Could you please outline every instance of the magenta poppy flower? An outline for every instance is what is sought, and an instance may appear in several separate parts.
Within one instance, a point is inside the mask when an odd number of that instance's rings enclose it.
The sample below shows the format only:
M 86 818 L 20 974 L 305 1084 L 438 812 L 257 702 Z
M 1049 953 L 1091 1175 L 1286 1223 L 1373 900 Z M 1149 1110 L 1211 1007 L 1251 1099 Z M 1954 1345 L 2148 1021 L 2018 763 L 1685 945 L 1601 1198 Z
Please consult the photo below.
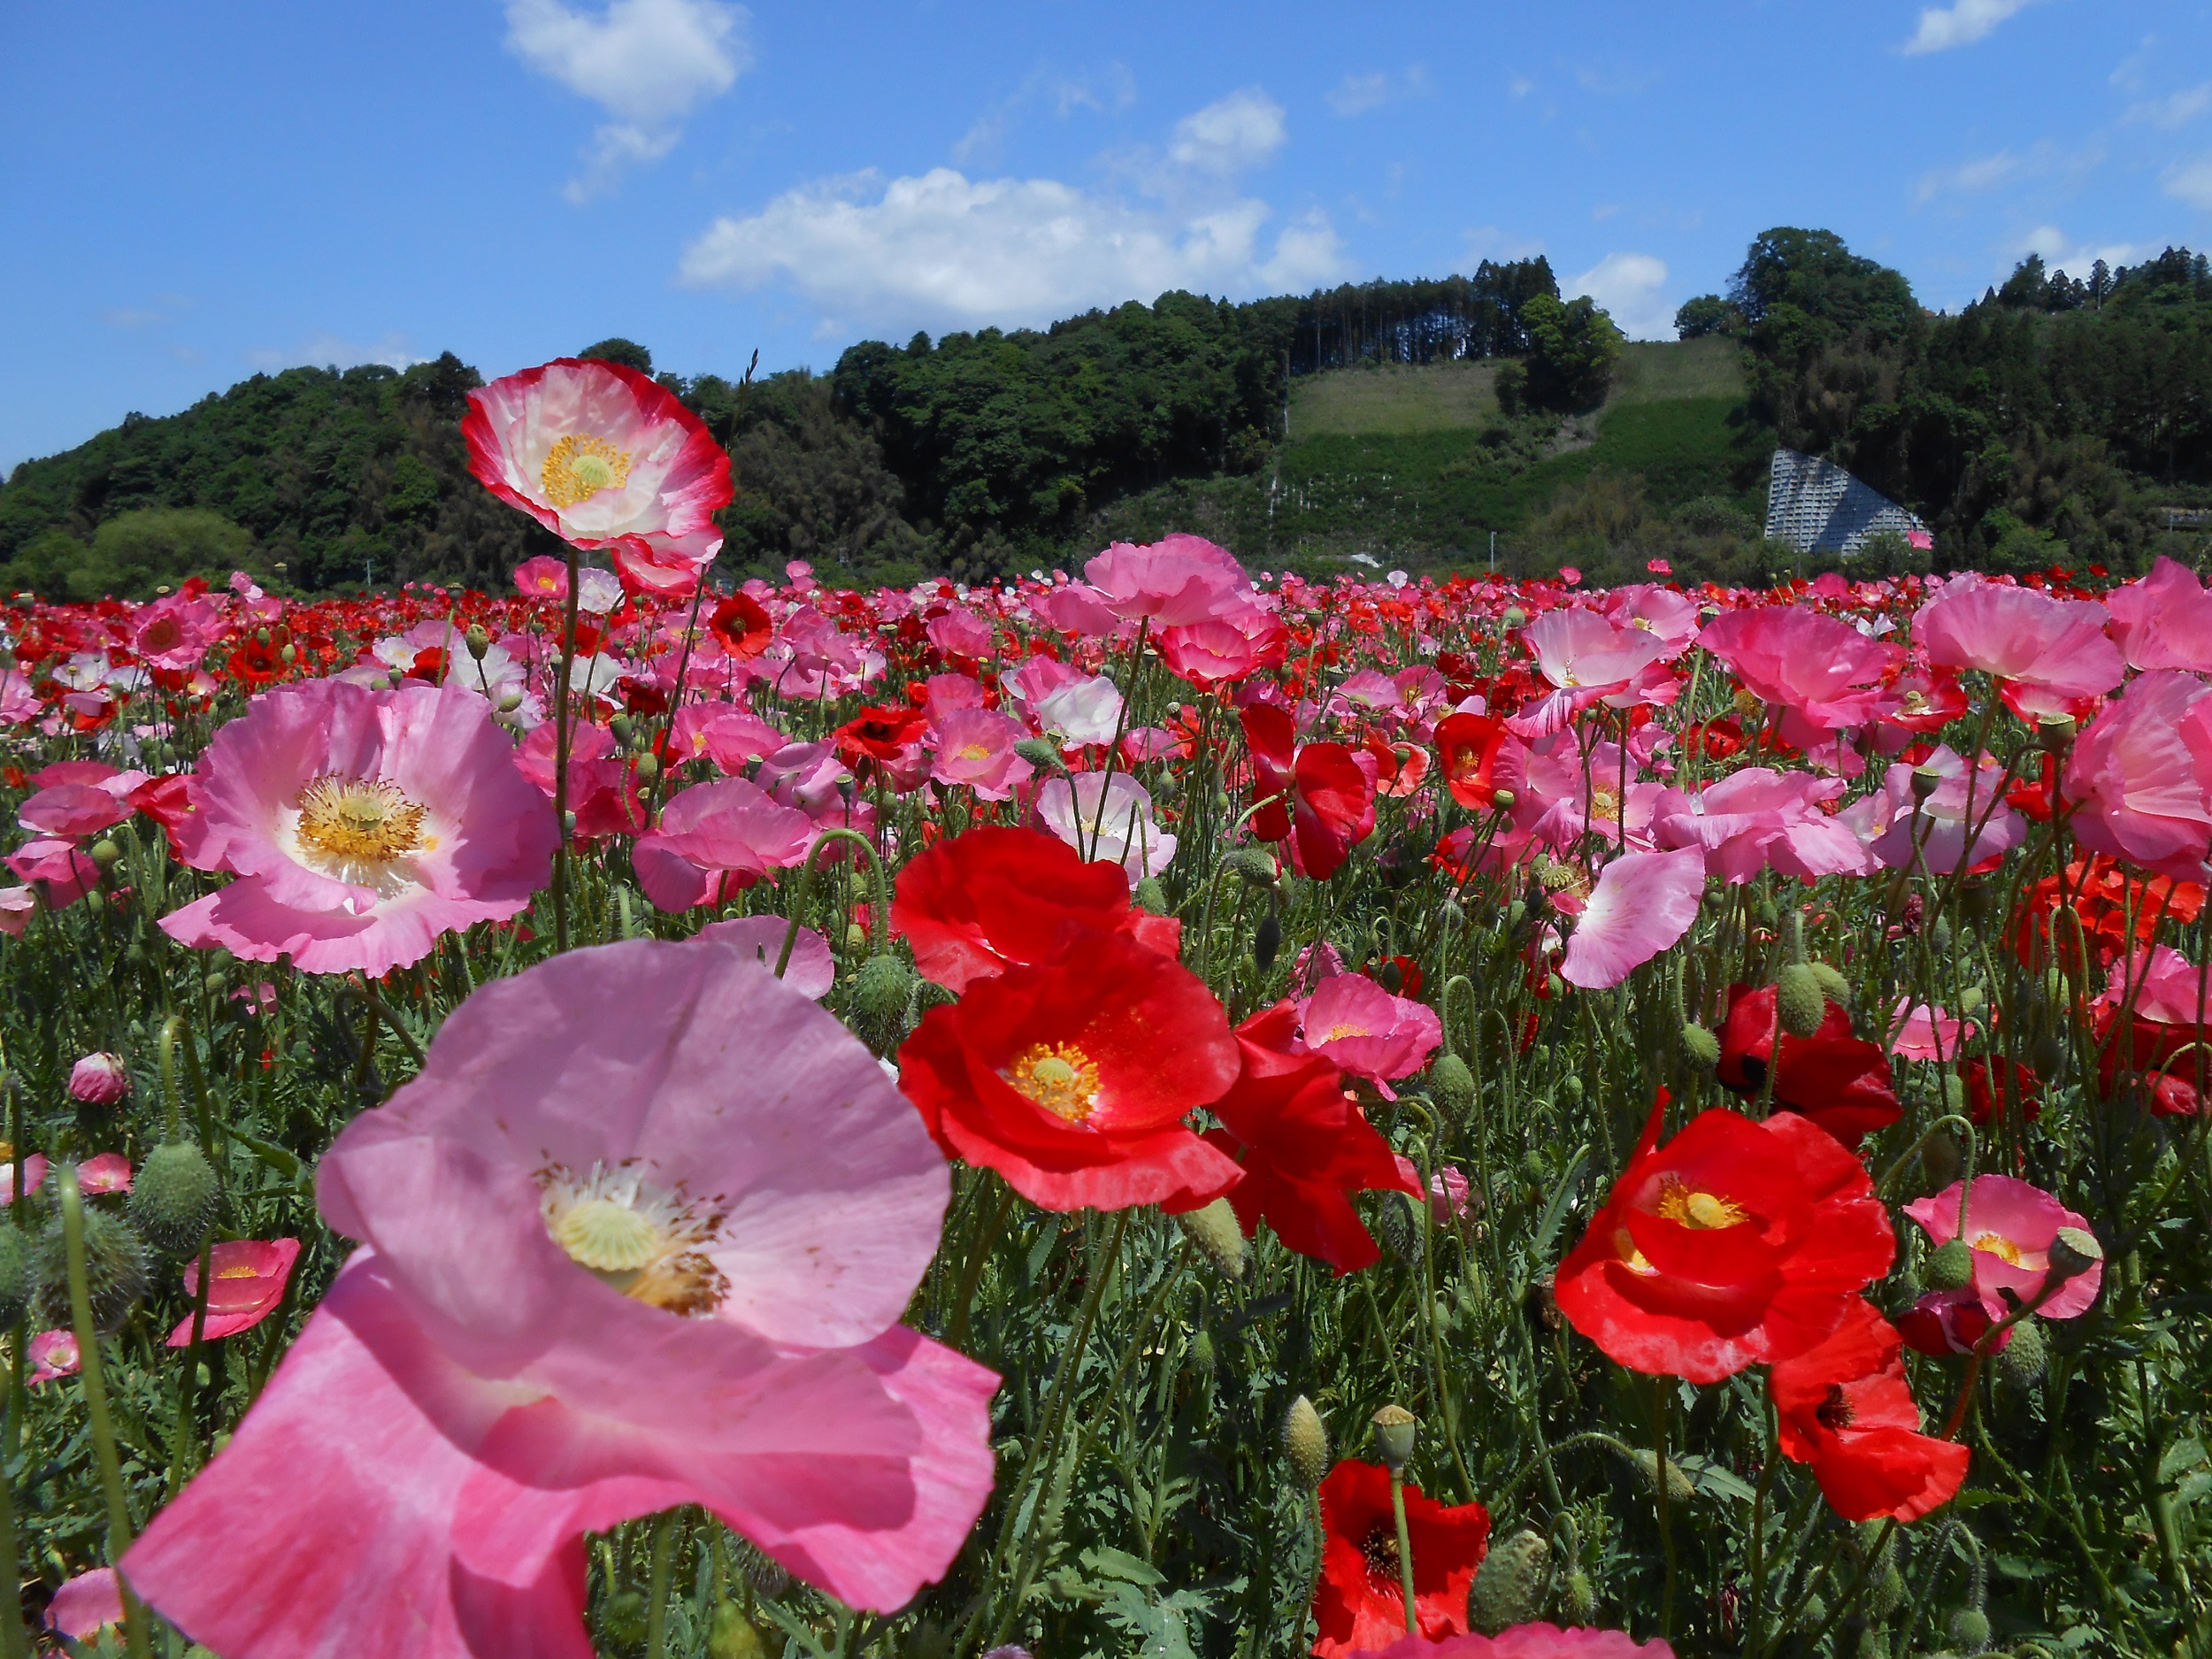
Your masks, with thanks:
M 1587 989 L 1617 986 L 1632 971 L 1680 941 L 1694 921 L 1706 880 L 1706 855 L 1696 847 L 1668 852 L 1625 853 L 1608 862 L 1578 920 L 1559 971 L 1565 981 Z
M 2062 712 L 2073 699 L 2100 696 L 2119 683 L 2125 671 L 2122 653 L 2105 633 L 2110 613 L 2094 601 L 2065 601 L 2035 590 L 1969 578 L 1949 583 L 1914 617 L 1913 634 L 1933 665 L 1978 669 L 2032 695 L 2030 702 L 2014 703 L 2024 715 Z
M 104 1628 L 121 1625 L 124 1616 L 119 1583 L 113 1568 L 101 1567 L 76 1575 L 59 1586 L 48 1605 L 44 1619 L 46 1628 L 80 1642 L 88 1641 Z
M 1910 996 L 1901 996 L 1890 1010 L 1893 1031 L 1890 1045 L 1891 1053 L 1898 1058 L 1925 1061 L 1957 1061 L 1966 1041 L 1978 1029 L 1973 1020 L 1952 1018 L 1945 1010 L 1924 1003 L 1915 1006 Z
M 2060 779 L 2061 794 L 2081 807 L 2070 821 L 2080 844 L 2177 879 L 2203 881 L 2208 841 L 2212 841 L 2212 801 L 2208 801 L 2208 783 L 2212 783 L 2212 695 L 2195 674 L 2162 669 L 2139 677 L 2081 732 Z
M 115 1104 L 130 1093 L 130 1080 L 127 1065 L 119 1056 L 104 1051 L 86 1055 L 73 1064 L 67 1084 L 69 1098 L 83 1103 L 104 1105 Z
M 2147 576 L 2113 590 L 2103 600 L 2112 618 L 2111 634 L 2130 666 L 2141 670 L 2178 669 L 2212 673 L 2212 596 L 2191 569 L 2160 555 Z
M 712 516 L 733 498 L 728 456 L 699 419 L 650 378 L 622 365 L 565 358 L 497 380 L 468 394 L 470 409 L 462 424 L 472 472 L 486 488 L 580 549 L 610 550 L 627 590 L 688 596 L 723 541 Z
M 77 1166 L 76 1173 L 81 1191 L 87 1195 L 127 1194 L 132 1190 L 133 1167 L 128 1159 L 120 1154 L 110 1152 L 96 1155 L 85 1160 Z
M 75 1374 L 81 1367 L 81 1356 L 76 1338 L 73 1332 L 57 1329 L 37 1333 L 31 1338 L 27 1346 L 27 1357 L 34 1369 L 27 1379 L 27 1386 L 35 1387 L 62 1377 Z
M 1248 603 L 1195 623 L 1164 629 L 1157 641 L 1161 657 L 1172 672 L 1202 691 L 1244 679 L 1263 668 L 1280 664 L 1287 652 L 1288 634 L 1279 615 Z
M 1239 609 L 1249 603 L 1249 578 L 1232 553 L 1199 536 L 1176 533 L 1149 546 L 1115 542 L 1087 563 L 1084 572 L 1101 603 L 1116 616 L 1126 620 L 1148 616 L 1159 626 L 1189 626 Z
M 951 709 L 937 723 L 930 776 L 940 785 L 967 785 L 982 800 L 1005 801 L 1032 775 L 1034 768 L 1016 751 L 1015 744 L 1028 734 L 1022 723 L 1010 715 L 978 707 Z
M 1395 1097 L 1388 1084 L 1421 1070 L 1443 1038 L 1440 1017 L 1424 1003 L 1395 995 L 1362 974 L 1346 974 L 1325 979 L 1300 1008 L 1304 1046 L 1353 1075 L 1370 1079 L 1387 1099 Z
M 79 841 L 127 820 L 133 809 L 112 791 L 95 784 L 66 783 L 41 789 L 26 800 L 19 810 L 19 821 L 22 826 L 50 837 Z
M 528 597 L 565 600 L 570 590 L 566 565 L 564 560 L 541 554 L 526 561 L 515 569 L 512 578 L 518 591 Z
M 1820 809 L 1844 794 L 1843 780 L 1752 765 L 1729 774 L 1693 796 L 1675 788 L 1663 791 L 1653 807 L 1653 826 L 1663 845 L 1700 847 L 1706 852 L 1708 872 L 1732 884 L 1747 881 L 1768 867 L 1809 882 L 1824 874 L 1866 874 L 1872 862 L 1865 846 L 1852 831 Z
M 204 1340 L 213 1340 L 237 1334 L 261 1323 L 280 1304 L 302 1244 L 296 1238 L 283 1238 L 273 1240 L 222 1240 L 210 1247 L 211 1275 Z M 165 1341 L 169 1348 L 185 1348 L 190 1344 L 195 1315 L 188 1314 Z M 196 1256 L 186 1263 L 183 1273 L 184 1294 L 196 1301 L 199 1291 L 199 1262 Z
M 1705 626 L 1698 643 L 1729 664 L 1747 688 L 1763 701 L 1793 709 L 1813 727 L 1824 732 L 1863 724 L 1871 717 L 1882 695 L 1878 683 L 1902 660 L 1904 653 L 1897 647 L 1871 639 L 1849 624 L 1817 611 L 1790 606 L 1768 606 L 1727 612 Z
M 2012 1311 L 2000 1292 L 2011 1291 L 2024 1305 L 2033 1302 L 2047 1277 L 2050 1248 L 2062 1226 L 2088 1231 L 2087 1218 L 2064 1207 L 2054 1195 L 2025 1181 L 2001 1175 L 1978 1175 L 1968 1204 L 1964 1234 L 1973 1253 L 1973 1287 L 1992 1320 Z M 1904 1209 L 1938 1246 L 1959 1236 L 1962 1184 L 1955 1182 L 1941 1193 L 1910 1202 Z M 2035 1311 L 2045 1318 L 2067 1318 L 2085 1313 L 2094 1302 L 2101 1282 L 2102 1262 L 2095 1262 L 2085 1271 L 2067 1280 Z
M 288 953 L 301 970 L 319 973 L 361 971 L 375 976 L 422 959 L 445 933 L 517 915 L 549 879 L 557 835 L 546 800 L 517 767 L 514 749 L 482 698 L 454 683 L 379 691 L 331 679 L 284 687 L 255 699 L 243 717 L 222 727 L 201 755 L 188 787 L 192 810 L 176 833 L 177 856 L 197 870 L 234 872 L 232 884 L 162 918 L 163 931 L 190 947 L 224 947 L 244 960 L 272 961 Z
M 49 1171 L 50 1163 L 44 1155 L 34 1153 L 22 1162 L 23 1190 L 27 1195 L 36 1191 Z M 14 1202 L 16 1168 L 13 1162 L 0 1162 L 0 1208 L 6 1208 Z
M 1655 632 L 1632 626 L 1622 626 L 1598 611 L 1564 608 L 1544 612 L 1527 626 L 1523 637 L 1542 676 L 1555 689 L 1508 720 L 1509 728 L 1521 737 L 1540 737 L 1563 730 L 1579 711 L 1600 701 L 1625 696 L 1633 701 L 1636 684 L 1670 652 L 1666 641 Z
M 121 1564 L 132 1585 L 165 1617 L 228 1659 L 304 1655 L 583 1655 L 584 1533 L 683 1503 L 702 1504 L 790 1571 L 855 1608 L 895 1609 L 949 1566 L 993 1484 L 987 1406 L 995 1376 L 897 1324 L 934 1250 L 950 1182 L 942 1157 L 869 1052 L 831 1016 L 743 955 L 715 941 L 636 941 L 569 953 L 480 990 L 446 1020 L 417 1079 L 345 1128 L 319 1169 L 319 1207 L 334 1230 L 363 1241 L 225 1450 L 153 1521 Z
M 771 869 L 795 867 L 804 860 L 815 827 L 805 812 L 780 804 L 756 785 L 740 778 L 725 778 L 683 789 L 668 801 L 657 828 L 639 837 L 632 851 L 633 867 L 648 898 L 662 911 L 677 911 L 715 902 L 751 885 Z

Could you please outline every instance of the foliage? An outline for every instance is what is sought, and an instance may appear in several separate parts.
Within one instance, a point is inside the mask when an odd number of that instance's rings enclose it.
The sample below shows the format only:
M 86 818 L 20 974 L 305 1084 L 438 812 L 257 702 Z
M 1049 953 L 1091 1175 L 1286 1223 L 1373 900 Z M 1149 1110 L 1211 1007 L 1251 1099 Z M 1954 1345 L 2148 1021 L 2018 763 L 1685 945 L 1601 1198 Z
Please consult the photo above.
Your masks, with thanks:
M 1538 408 L 1567 412 L 1593 408 L 1605 397 L 1624 341 L 1619 331 L 1586 296 L 1566 302 L 1541 295 L 1531 300 L 1523 310 L 1531 348 L 1525 361 L 1528 400 Z

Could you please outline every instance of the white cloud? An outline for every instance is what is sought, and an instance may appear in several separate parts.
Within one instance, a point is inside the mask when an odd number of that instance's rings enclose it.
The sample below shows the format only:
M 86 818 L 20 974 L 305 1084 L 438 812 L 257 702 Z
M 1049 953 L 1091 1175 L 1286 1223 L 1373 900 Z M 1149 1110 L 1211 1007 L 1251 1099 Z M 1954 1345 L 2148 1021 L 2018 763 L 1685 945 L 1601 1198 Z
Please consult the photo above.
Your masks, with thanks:
M 2124 117 L 2126 120 L 2146 122 L 2163 131 L 2177 131 L 2212 108 L 2212 81 L 2190 88 L 2176 92 L 2165 97 L 2139 102 L 2131 106 Z
M 1921 11 L 1916 33 L 1901 49 L 1908 55 L 1931 53 L 1973 44 L 1987 35 L 2000 25 L 2032 4 L 2034 0 L 1956 0 L 1949 7 L 1930 7 Z
M 2212 211 L 2212 153 L 2177 163 L 2166 172 L 2162 188 L 2167 195 L 2201 211 Z
M 749 289 L 787 281 L 826 311 L 877 323 L 1040 325 L 1088 307 L 1153 298 L 1171 288 L 1243 293 L 1310 286 L 1338 273 L 1341 250 L 1326 218 L 1313 211 L 1291 222 L 1263 253 L 1259 233 L 1271 211 L 1263 202 L 1240 198 L 1178 216 L 1050 180 L 972 180 L 943 166 L 919 176 L 884 180 L 873 173 L 820 181 L 785 193 L 750 218 L 721 218 L 686 250 L 678 274 L 687 286 Z
M 118 307 L 102 312 L 102 320 L 110 326 L 128 329 L 146 327 L 166 319 L 160 311 L 134 307 Z
M 2016 257 L 2034 254 L 2042 257 L 2048 271 L 2063 271 L 2076 279 L 2086 277 L 2096 262 L 2101 258 L 2108 266 L 2121 266 L 2149 251 L 2145 245 L 2124 242 L 2092 246 L 2078 242 L 2055 226 L 2044 225 L 2035 228 L 2008 250 Z
M 1399 77 L 1382 71 L 1347 75 L 1325 96 L 1330 107 L 1340 116 L 1353 117 L 1403 99 L 1426 95 L 1430 88 L 1428 74 L 1424 65 L 1415 65 Z
M 1471 267 L 1484 259 L 1509 261 L 1528 258 L 1545 252 L 1543 241 L 1509 234 L 1494 225 L 1466 230 L 1463 234 L 1465 251 L 1463 263 Z
M 1632 340 L 1671 339 L 1675 308 L 1663 295 L 1669 274 L 1667 265 L 1654 256 L 1630 252 L 1611 252 L 1595 266 L 1563 284 L 1562 292 L 1571 297 L 1586 294 L 1610 315 L 1616 325 Z
M 1265 164 L 1287 139 L 1285 110 L 1259 88 L 1250 88 L 1239 90 L 1181 119 L 1175 128 L 1169 155 L 1176 165 L 1225 179 Z
M 1916 186 L 1915 205 L 1923 205 L 1942 193 L 1971 194 L 1994 188 L 2020 173 L 2024 165 L 2020 158 L 2008 150 L 1946 169 L 1933 170 L 1924 175 Z
M 1516 99 L 1523 98 L 1534 90 L 1536 83 L 1532 80 L 1517 73 L 1509 78 L 1508 84 L 1509 95 Z
M 561 0 L 507 0 L 507 48 L 531 67 L 602 107 L 614 119 L 598 128 L 584 155 L 586 170 L 565 187 L 571 203 L 580 204 L 611 188 L 628 167 L 658 159 L 675 146 L 684 120 L 698 105 L 727 91 L 752 63 L 745 8 L 719 0 L 612 0 L 603 15 L 573 10 Z
M 411 339 L 394 331 L 372 345 L 350 342 L 326 332 L 311 334 L 296 347 L 288 349 L 262 349 L 247 351 L 247 361 L 257 369 L 273 371 L 298 365 L 346 368 L 377 363 L 400 371 L 430 360 L 413 351 Z

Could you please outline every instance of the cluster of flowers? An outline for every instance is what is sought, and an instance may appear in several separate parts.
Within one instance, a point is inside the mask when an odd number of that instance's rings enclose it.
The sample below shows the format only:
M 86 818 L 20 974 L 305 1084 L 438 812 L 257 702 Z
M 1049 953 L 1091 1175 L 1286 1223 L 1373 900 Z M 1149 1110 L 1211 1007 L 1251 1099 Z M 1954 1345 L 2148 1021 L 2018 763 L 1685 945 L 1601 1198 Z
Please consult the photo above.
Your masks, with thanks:
M 477 991 L 443 1024 L 416 1079 L 341 1133 L 317 1176 L 321 1216 L 355 1250 L 226 1451 L 157 1517 L 121 1564 L 136 1594 L 221 1654 L 583 1653 L 584 1533 L 682 1502 L 703 1505 L 792 1571 L 857 1607 L 895 1609 L 948 1568 L 992 1491 L 991 1372 L 899 1323 L 936 1248 L 954 1161 L 988 1170 L 1044 1210 L 1161 1209 L 1204 1235 L 1271 1233 L 1342 1275 L 1378 1262 L 1358 1195 L 1390 1192 L 1463 1213 L 1467 1178 L 1416 1169 L 1366 1116 L 1450 1054 L 1413 958 L 1347 964 L 1317 938 L 1281 996 L 1234 1022 L 1159 886 L 1191 847 L 1259 887 L 1331 880 L 1386 824 L 1386 857 L 1517 911 L 1517 974 L 1544 1002 L 1621 985 L 1756 877 L 1887 879 L 1900 937 L 1919 927 L 1909 879 L 1975 883 L 2040 831 L 2015 941 L 2091 1029 L 2103 1086 L 2169 1118 L 2200 1113 L 2207 978 L 2157 934 L 2200 910 L 2212 830 L 2212 594 L 2174 565 L 2099 600 L 2057 577 L 1795 583 L 1765 595 L 1660 583 L 1586 595 L 1573 582 L 1255 580 L 1198 537 L 1110 548 L 1071 575 L 856 595 L 793 565 L 783 586 L 706 587 L 728 460 L 666 392 L 614 365 L 563 361 L 473 393 L 466 435 L 486 485 L 611 569 L 535 558 L 506 599 L 441 592 L 306 604 L 196 583 L 152 604 L 14 608 L 0 722 L 100 753 L 10 775 L 27 790 L 0 926 L 20 937 L 39 911 L 115 898 L 116 829 L 142 815 L 190 871 L 228 879 L 159 918 L 172 941 L 312 974 L 388 975 L 477 926 L 543 930 L 557 867 L 589 851 L 624 856 L 638 892 L 696 934 L 572 950 Z M 1897 1256 L 1896 1226 L 1858 1150 L 1901 1118 L 1895 1064 L 1956 1067 L 1971 1124 L 2032 1118 L 2042 1081 L 1987 1018 L 1904 998 L 1861 1034 L 1847 1001 L 1799 959 L 1771 984 L 1714 987 L 1706 1062 L 1747 1110 L 1707 1109 L 1663 1141 L 1666 1097 L 1550 1288 L 1559 1315 L 1623 1367 L 1706 1384 L 1763 1365 L 1780 1445 L 1847 1518 L 1913 1521 L 1952 1499 L 1970 1468 L 1958 1428 L 1977 1369 L 2024 1326 L 2088 1310 L 2102 1269 L 2085 1217 L 2014 1175 L 1975 1174 L 1906 1207 L 1941 1271 L 1894 1324 L 1867 1298 Z M 1316 1609 L 1329 1659 L 1416 1636 L 1465 1654 L 1631 1651 L 1626 1637 L 1470 1633 L 1465 1592 L 1486 1550 L 1487 1515 L 1410 1493 L 1417 1608 L 1403 1605 L 1387 1472 L 1347 1462 L 1320 1488 L 1330 1554 Z M 885 1064 L 817 1002 L 836 972 L 831 942 L 772 918 L 721 919 L 757 884 L 860 849 L 899 866 L 887 925 L 941 997 Z M 202 1341 L 242 1331 L 279 1305 L 297 1240 L 224 1244 Z M 1907 1381 L 1903 1348 L 1971 1357 L 1958 1409 L 1931 1434 Z M 121 1066 L 94 1056 L 71 1089 L 98 1102 Z M 83 1193 L 127 1191 L 130 1170 L 81 1165 Z M 40 1376 L 76 1363 L 50 1332 Z M 1988 751 L 2002 709 L 2024 741 Z

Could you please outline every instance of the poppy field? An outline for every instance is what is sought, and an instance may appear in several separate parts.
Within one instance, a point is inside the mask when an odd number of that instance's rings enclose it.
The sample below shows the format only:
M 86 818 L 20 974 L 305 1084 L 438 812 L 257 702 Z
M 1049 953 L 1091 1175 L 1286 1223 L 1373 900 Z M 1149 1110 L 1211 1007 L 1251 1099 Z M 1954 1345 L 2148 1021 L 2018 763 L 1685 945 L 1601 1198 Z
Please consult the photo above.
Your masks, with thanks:
M 2190 570 L 1719 586 L 1296 576 L 1181 534 L 1016 580 L 872 592 L 716 578 L 728 457 L 667 392 L 620 365 L 567 358 L 472 391 L 465 432 L 477 479 L 566 545 L 514 571 L 512 590 L 296 598 L 196 580 L 149 603 L 8 602 L 0 769 L 19 825 L 0 900 L 6 1157 L 0 1166 L 0 1555 L 22 1593 L 0 1605 L 0 1653 L 438 1659 L 976 1659 L 1932 1655 L 2212 1655 L 2212 965 L 2202 915 L 2212 832 L 2212 596 Z

